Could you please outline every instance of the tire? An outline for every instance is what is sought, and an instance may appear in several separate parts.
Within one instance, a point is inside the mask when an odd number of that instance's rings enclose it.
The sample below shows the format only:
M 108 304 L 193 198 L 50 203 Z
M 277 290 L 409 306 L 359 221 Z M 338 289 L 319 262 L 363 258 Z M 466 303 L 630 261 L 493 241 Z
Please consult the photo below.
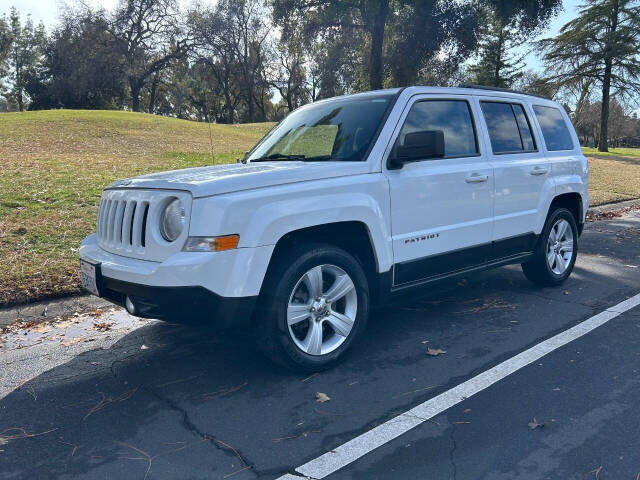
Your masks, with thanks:
M 544 227 L 535 249 L 533 258 L 522 265 L 523 272 L 530 281 L 540 286 L 557 286 L 563 283 L 572 272 L 578 252 L 578 232 L 575 219 L 571 212 L 564 208 L 559 208 L 552 211 L 548 216 Z M 556 238 L 559 232 L 561 238 Z
M 351 346 L 365 328 L 369 309 L 369 291 L 366 276 L 360 263 L 348 252 L 330 245 L 322 244 L 313 244 L 296 248 L 290 253 L 283 252 L 270 268 L 260 298 L 256 321 L 258 325 L 256 339 L 258 347 L 273 361 L 290 369 L 309 372 L 321 371 L 333 365 Z

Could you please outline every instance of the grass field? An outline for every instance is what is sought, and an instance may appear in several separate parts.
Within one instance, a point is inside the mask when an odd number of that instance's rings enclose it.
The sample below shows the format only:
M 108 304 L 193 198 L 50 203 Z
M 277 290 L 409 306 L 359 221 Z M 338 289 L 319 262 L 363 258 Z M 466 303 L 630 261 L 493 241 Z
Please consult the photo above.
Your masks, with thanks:
M 584 154 L 588 157 L 590 169 L 590 186 L 591 204 L 594 205 L 640 198 L 640 148 L 628 148 L 612 149 L 608 152 L 600 152 L 591 148 L 583 148 Z
M 114 111 L 50 111 L 0 114 L 0 305 L 79 291 L 77 249 L 82 238 L 94 230 L 100 193 L 105 186 L 114 180 L 150 172 L 234 161 L 236 157 L 249 148 L 270 128 L 271 124 L 231 125 L 210 125 L 144 114 Z M 590 156 L 592 204 L 597 204 L 640 197 L 640 149 L 620 149 L 604 155 L 596 152 L 586 152 Z
M 99 199 L 102 189 L 114 180 L 150 172 L 234 161 L 236 157 L 248 149 L 270 128 L 271 124 L 229 125 L 211 125 L 144 114 L 113 111 L 44 111 L 0 114 L 0 305 L 20 301 L 78 291 L 78 268 L 77 249 L 82 238 L 94 230 Z

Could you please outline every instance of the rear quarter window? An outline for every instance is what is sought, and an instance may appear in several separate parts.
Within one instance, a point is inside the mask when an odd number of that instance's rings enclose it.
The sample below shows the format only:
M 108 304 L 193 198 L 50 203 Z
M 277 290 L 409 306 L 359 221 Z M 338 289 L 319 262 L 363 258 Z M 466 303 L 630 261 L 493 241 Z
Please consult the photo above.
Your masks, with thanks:
M 536 152 L 536 145 L 530 127 L 529 121 L 521 104 L 497 101 L 481 101 L 481 107 L 485 120 L 487 126 L 492 148 L 494 154 L 523 153 Z
M 548 151 L 573 150 L 574 146 L 570 131 L 566 124 L 562 114 L 558 108 L 535 105 L 533 109 L 542 131 L 546 146 Z

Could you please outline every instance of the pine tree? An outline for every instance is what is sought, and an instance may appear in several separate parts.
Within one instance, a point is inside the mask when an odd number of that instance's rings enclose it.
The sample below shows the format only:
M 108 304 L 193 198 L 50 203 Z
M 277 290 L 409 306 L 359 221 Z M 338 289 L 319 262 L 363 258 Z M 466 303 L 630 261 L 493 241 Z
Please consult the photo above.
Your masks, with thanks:
M 512 25 L 505 25 L 503 20 L 492 13 L 487 13 L 484 26 L 481 30 L 478 51 L 479 62 L 469 68 L 473 83 L 502 88 L 509 88 L 523 76 L 523 62 L 521 57 L 517 57 L 511 53 L 519 40 L 519 36 Z
M 24 111 L 27 101 L 25 89 L 29 77 L 33 75 L 40 61 L 46 37 L 42 22 L 36 27 L 29 16 L 23 26 L 18 12 L 14 6 L 11 10 L 9 21 L 9 29 L 12 41 L 9 50 L 8 56 L 9 72 L 11 87 L 7 97 L 15 103 L 20 111 Z
M 600 138 L 598 146 L 599 151 L 608 152 L 608 125 L 611 93 L 623 96 L 630 93 L 640 93 L 640 61 L 639 57 L 640 33 L 640 2 L 636 0 L 586 0 L 579 13 L 578 17 L 562 27 L 558 36 L 552 39 L 544 39 L 541 44 L 546 51 L 544 59 L 549 71 L 553 72 L 551 79 L 562 85 L 568 85 L 585 78 L 593 79 L 601 87 L 602 95 L 600 122 Z

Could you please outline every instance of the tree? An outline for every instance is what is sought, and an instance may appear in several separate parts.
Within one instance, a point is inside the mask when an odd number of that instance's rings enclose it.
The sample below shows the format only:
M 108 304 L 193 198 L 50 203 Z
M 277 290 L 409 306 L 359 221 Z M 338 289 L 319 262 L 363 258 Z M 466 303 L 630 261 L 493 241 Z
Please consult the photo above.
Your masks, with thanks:
M 559 7 L 561 0 L 485 0 L 463 1 L 419 0 L 273 0 L 275 19 L 299 17 L 304 25 L 308 43 L 322 43 L 321 34 L 337 37 L 356 39 L 348 48 L 359 53 L 363 60 L 358 77 L 365 81 L 355 87 L 378 89 L 386 85 L 398 86 L 411 84 L 421 76 L 421 70 L 437 55 L 449 55 L 451 63 L 462 64 L 476 45 L 479 25 L 478 11 L 488 8 L 506 25 L 517 20 L 518 25 L 525 31 L 529 31 L 543 24 Z
M 124 59 L 131 98 L 131 107 L 133 111 L 140 111 L 140 96 L 143 89 L 152 77 L 168 67 L 171 62 L 184 56 L 192 47 L 193 41 L 187 33 L 182 23 L 176 0 L 122 0 L 115 12 L 109 29 L 116 40 L 116 45 Z
M 233 123 L 236 118 L 236 109 L 241 101 L 241 92 L 237 76 L 237 67 L 236 48 L 234 44 L 231 26 L 225 19 L 219 3 L 215 10 L 194 10 L 189 17 L 196 35 L 199 39 L 199 44 L 194 54 L 196 61 L 206 69 L 216 81 L 224 100 L 224 113 L 220 115 L 219 121 L 226 123 Z
M 517 32 L 511 25 L 504 25 L 501 19 L 492 14 L 488 14 L 483 27 L 479 44 L 479 61 L 469 69 L 473 79 L 473 83 L 502 88 L 509 88 L 523 76 L 523 66 L 522 57 L 516 57 L 511 53 L 519 40 Z
M 7 60 L 13 40 L 9 26 L 7 22 L 4 17 L 0 17 L 0 77 L 2 77 L 5 66 L 5 63 Z
M 222 90 L 225 101 L 225 121 L 231 123 L 236 120 L 252 122 L 257 119 L 256 108 L 260 111 L 261 120 L 266 115 L 268 98 L 265 98 L 265 92 L 268 88 L 268 83 L 265 77 L 269 38 L 269 26 L 266 22 L 267 14 L 259 0 L 220 0 L 214 8 L 192 12 L 190 21 L 200 42 L 196 52 L 197 61 L 207 64 Z
M 46 36 L 42 22 L 36 28 L 28 15 L 27 20 L 23 26 L 18 11 L 13 7 L 10 12 L 9 25 L 10 36 L 12 40 L 8 52 L 8 62 L 11 87 L 7 96 L 11 101 L 15 102 L 19 111 L 24 111 L 28 99 L 25 94 L 26 85 L 29 78 L 33 76 L 41 58 L 42 50 Z
M 221 0 L 218 5 L 220 12 L 228 26 L 226 33 L 231 46 L 235 51 L 236 67 L 239 72 L 238 82 L 241 89 L 244 102 L 247 110 L 246 119 L 249 123 L 255 121 L 256 91 L 267 81 L 263 78 L 264 64 L 266 57 L 265 45 L 269 32 L 269 27 L 266 22 L 267 14 L 260 0 Z
M 32 100 L 30 108 L 34 109 L 53 108 L 61 108 L 112 109 L 122 107 L 126 94 L 126 79 L 122 58 L 115 47 L 113 38 L 109 32 L 109 25 L 102 12 L 94 12 L 86 9 L 78 12 L 70 11 L 66 12 L 60 24 L 52 33 L 43 50 L 42 66 L 29 79 L 26 88 Z
M 283 26 L 280 40 L 274 45 L 271 55 L 271 61 L 266 75 L 268 84 L 277 90 L 282 98 L 285 106 L 289 112 L 308 101 L 309 95 L 306 83 L 306 70 L 305 65 L 307 61 L 302 37 L 296 25 L 287 21 Z
M 456 76 L 463 64 L 476 46 L 478 26 L 478 18 L 475 6 L 470 2 L 440 2 L 428 0 L 424 1 L 408 1 L 394 2 L 394 14 L 389 19 L 387 40 L 384 51 L 388 86 L 407 86 L 415 84 L 421 79 L 429 78 L 429 82 L 437 79 L 438 84 L 448 84 L 451 78 Z
M 550 78 L 562 85 L 586 78 L 591 79 L 601 86 L 600 138 L 598 144 L 599 151 L 608 151 L 608 126 L 611 92 L 623 96 L 632 92 L 640 94 L 640 64 L 638 46 L 640 42 L 640 7 L 637 0 L 586 0 L 586 4 L 581 9 L 578 17 L 562 27 L 557 38 L 543 40 L 541 44 L 545 51 L 544 60 L 551 74 Z
M 481 6 L 479 14 L 481 25 L 479 29 L 478 55 L 479 61 L 469 69 L 473 83 L 503 88 L 511 88 L 513 84 L 521 80 L 524 75 L 522 57 L 516 56 L 512 53 L 515 47 L 520 45 L 546 25 L 551 17 L 557 14 L 562 5 L 561 0 L 540 0 L 536 1 L 516 0 L 486 0 Z

